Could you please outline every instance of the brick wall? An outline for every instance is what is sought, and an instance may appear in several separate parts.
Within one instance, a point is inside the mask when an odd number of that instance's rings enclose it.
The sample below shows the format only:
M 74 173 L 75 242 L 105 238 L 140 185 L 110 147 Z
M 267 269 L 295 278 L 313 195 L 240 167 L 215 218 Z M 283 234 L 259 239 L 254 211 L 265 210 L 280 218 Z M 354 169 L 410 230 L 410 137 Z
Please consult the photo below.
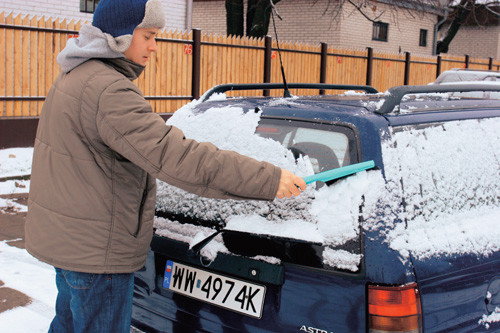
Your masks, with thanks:
M 313 1 L 301 0 L 285 0 L 276 5 L 278 11 L 283 20 L 276 19 L 277 30 L 279 39 L 285 41 L 301 41 L 309 43 L 320 42 L 338 42 L 338 35 L 333 28 L 331 17 L 321 15 L 326 7 L 327 0 L 319 0 L 317 4 L 313 4 Z M 193 4 L 193 28 L 198 28 L 207 33 L 226 34 L 226 12 L 224 0 L 206 1 L 197 1 L 195 0 Z M 269 27 L 269 35 L 274 36 L 274 32 L 272 22 Z M 244 1 L 245 11 L 247 7 L 247 1 Z
M 0 10 L 8 14 L 12 12 L 14 15 L 21 14 L 26 14 L 33 18 L 34 15 L 58 18 L 62 18 L 91 21 L 92 14 L 80 12 L 80 0 L 1 0 L 0 6 Z M 167 20 L 167 28 L 186 29 L 187 25 L 186 18 L 186 0 L 162 0 L 165 13 Z
M 283 20 L 276 19 L 276 24 L 279 40 L 285 40 L 300 41 L 308 43 L 316 43 L 325 42 L 333 45 L 340 46 L 340 36 L 339 25 L 337 21 L 332 20 L 332 16 L 328 13 L 322 15 L 327 7 L 328 0 L 320 0 L 316 2 L 304 0 L 293 0 L 291 1 L 284 1 L 277 4 L 277 9 Z M 274 36 L 272 21 L 269 28 L 269 35 Z
M 346 4 L 342 16 L 334 20 L 331 6 L 328 5 L 329 0 L 308 1 L 304 0 L 286 0 L 278 3 L 276 7 L 283 20 L 276 21 L 279 40 L 300 41 L 308 43 L 325 42 L 339 47 L 364 49 L 368 46 L 373 47 L 375 51 L 386 52 L 403 52 L 407 51 L 417 54 L 432 55 L 433 28 L 437 19 L 436 15 L 430 14 L 423 15 L 421 12 L 401 10 L 396 13 L 385 5 L 380 3 L 376 4 L 375 14 L 386 12 L 380 16 L 380 20 L 389 24 L 389 42 L 372 41 L 372 23 L 363 17 L 352 5 Z M 225 5 L 223 0 L 216 1 L 194 1 L 193 8 L 193 27 L 198 28 L 205 32 L 222 34 L 226 33 Z M 427 47 L 419 47 L 419 37 L 420 29 L 427 29 Z M 269 30 L 269 35 L 275 35 L 271 24 Z
M 478 27 L 468 27 L 462 26 L 450 44 L 448 54 L 453 54 L 462 55 L 467 54 L 472 57 L 497 58 L 500 56 L 500 26 Z
M 437 20 L 436 15 L 427 13 L 402 9 L 398 11 L 391 10 L 388 6 L 378 3 L 374 12 L 375 15 L 382 15 L 377 19 L 388 24 L 388 36 L 387 41 L 382 41 L 372 40 L 373 23 L 363 18 L 360 13 L 351 6 L 348 12 L 352 14 L 345 14 L 341 24 L 341 30 L 340 43 L 342 47 L 357 48 L 371 47 L 376 51 L 390 52 L 393 53 L 410 52 L 416 55 L 432 55 L 433 47 L 433 37 L 434 25 Z M 420 30 L 422 29 L 427 30 L 427 42 L 425 47 L 419 46 Z
M 226 16 L 225 1 L 224 0 L 220 1 L 202 1 L 204 2 L 194 1 L 193 3 L 192 24 L 193 28 L 201 29 L 203 32 L 212 33 L 223 35 L 227 34 L 226 33 Z M 246 0 L 245 2 L 245 9 L 246 7 Z

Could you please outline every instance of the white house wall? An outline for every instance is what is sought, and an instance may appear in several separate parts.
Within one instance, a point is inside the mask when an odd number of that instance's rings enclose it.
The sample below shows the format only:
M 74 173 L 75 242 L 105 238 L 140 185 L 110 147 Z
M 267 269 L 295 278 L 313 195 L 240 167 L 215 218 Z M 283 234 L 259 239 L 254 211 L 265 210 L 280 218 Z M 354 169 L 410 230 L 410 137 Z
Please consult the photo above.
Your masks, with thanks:
M 376 3 L 376 14 L 386 11 L 379 19 L 389 24 L 389 42 L 372 41 L 372 22 L 366 19 L 352 6 L 346 3 L 343 13 L 334 20 L 334 16 L 329 0 L 319 0 L 315 1 L 303 0 L 288 0 L 279 2 L 276 7 L 283 20 L 276 19 L 277 30 L 279 39 L 283 41 L 297 41 L 309 43 L 325 42 L 333 46 L 364 49 L 370 47 L 379 52 L 408 52 L 425 55 L 431 55 L 433 38 L 434 25 L 437 21 L 437 16 L 433 14 L 424 14 L 413 11 L 409 13 L 404 9 L 394 10 L 381 3 Z M 193 27 L 208 33 L 226 34 L 226 27 L 225 0 L 216 1 L 194 1 L 193 8 Z M 427 47 L 419 47 L 419 37 L 420 29 L 427 29 Z M 273 26 L 271 21 L 268 35 L 274 36 Z M 371 7 L 368 11 L 372 14 Z
M 366 47 L 371 47 L 376 51 L 395 53 L 399 53 L 410 52 L 416 55 L 432 55 L 433 47 L 433 39 L 434 27 L 437 21 L 437 16 L 434 14 L 400 8 L 396 10 L 379 2 L 368 11 L 379 20 L 388 24 L 388 41 L 382 41 L 372 40 L 373 23 L 362 16 L 353 6 L 346 3 L 346 7 L 341 24 L 340 44 L 345 47 L 363 49 Z M 422 29 L 427 30 L 427 42 L 426 46 L 419 46 L 420 30 Z
M 30 17 L 37 16 L 41 16 L 57 18 L 90 21 L 92 20 L 92 14 L 80 12 L 80 0 L 0 0 L 0 11 L 4 11 L 8 15 L 9 13 L 27 15 Z M 184 30 L 188 27 L 187 12 L 187 0 L 161 0 L 163 4 L 163 8 L 167 19 L 167 28 Z
M 460 55 L 467 54 L 472 57 L 479 57 L 483 58 L 486 57 L 497 58 L 500 54 L 500 26 L 477 27 L 465 26 L 460 27 L 460 28 L 449 46 L 448 54 L 455 54 Z

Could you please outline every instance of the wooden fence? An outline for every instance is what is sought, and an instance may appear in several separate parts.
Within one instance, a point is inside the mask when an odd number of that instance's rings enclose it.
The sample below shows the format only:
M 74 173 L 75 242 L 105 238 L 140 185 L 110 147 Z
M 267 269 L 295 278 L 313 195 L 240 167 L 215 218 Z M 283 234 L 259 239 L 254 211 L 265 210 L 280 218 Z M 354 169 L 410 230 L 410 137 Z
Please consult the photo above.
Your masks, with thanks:
M 276 42 L 269 37 L 261 39 L 206 35 L 197 30 L 189 32 L 162 31 L 157 35 L 158 52 L 152 56 L 146 70 L 136 82 L 157 113 L 170 113 L 215 85 L 225 83 L 282 82 Z M 440 72 L 453 68 L 499 69 L 500 62 L 492 59 L 473 59 L 468 56 L 416 56 L 409 54 L 392 54 L 376 53 L 370 48 L 363 50 L 351 50 L 338 48 L 321 43 L 317 45 L 285 42 L 280 44 L 287 82 L 327 83 L 371 85 L 382 92 L 393 86 L 407 84 L 426 84 L 433 81 Z M 0 117 L 35 117 L 39 115 L 43 102 L 52 83 L 60 71 L 55 58 L 66 44 L 68 39 L 77 36 L 79 28 L 86 22 L 48 19 L 0 13 L 0 65 L 0 99 Z M 318 92 L 301 90 L 291 93 L 300 94 Z M 271 95 L 279 95 L 280 91 L 271 91 Z

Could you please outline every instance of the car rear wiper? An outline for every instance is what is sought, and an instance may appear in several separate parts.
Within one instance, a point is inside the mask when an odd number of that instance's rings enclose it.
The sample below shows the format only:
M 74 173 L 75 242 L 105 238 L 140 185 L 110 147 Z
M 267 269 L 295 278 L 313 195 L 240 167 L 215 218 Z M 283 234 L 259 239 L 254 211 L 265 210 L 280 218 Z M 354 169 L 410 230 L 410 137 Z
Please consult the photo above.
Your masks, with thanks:
M 224 232 L 224 228 L 217 228 L 215 232 L 202 240 L 193 246 L 188 250 L 188 254 L 191 256 L 199 256 L 200 251 L 212 240 L 218 235 L 223 232 Z

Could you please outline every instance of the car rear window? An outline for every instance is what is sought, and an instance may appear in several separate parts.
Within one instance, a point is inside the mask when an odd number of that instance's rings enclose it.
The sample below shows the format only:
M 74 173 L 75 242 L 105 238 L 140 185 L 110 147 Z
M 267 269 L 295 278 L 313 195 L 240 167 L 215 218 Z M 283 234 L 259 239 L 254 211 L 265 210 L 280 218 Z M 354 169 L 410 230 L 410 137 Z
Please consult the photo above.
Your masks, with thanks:
M 351 160 L 357 161 L 354 136 L 354 132 L 350 128 L 336 125 L 325 125 L 316 123 L 295 121 L 277 120 L 262 119 L 256 130 L 256 134 L 262 137 L 269 138 L 279 142 L 293 153 L 295 158 L 302 156 L 307 156 L 311 162 L 314 172 L 317 173 L 351 164 Z
M 162 236 L 188 243 L 192 246 L 220 229 L 225 230 L 200 253 L 211 260 L 220 252 L 230 253 L 252 257 L 271 262 L 288 262 L 316 267 L 353 272 L 359 271 L 362 258 L 360 224 L 360 207 L 365 203 L 367 190 L 374 187 L 367 177 L 382 179 L 380 171 L 372 171 L 368 176 L 366 172 L 325 185 L 312 185 L 298 197 L 267 202 L 208 199 L 191 194 L 162 182 L 158 182 L 156 234 Z M 274 117 L 266 118 L 253 112 L 244 112 L 235 108 L 222 107 L 210 109 L 203 113 L 191 113 L 185 110 L 176 115 L 169 123 L 180 127 L 187 137 L 202 141 L 211 141 L 222 149 L 229 149 L 260 160 L 265 160 L 302 176 L 359 162 L 355 129 L 344 124 L 328 124 L 311 121 L 300 121 Z

